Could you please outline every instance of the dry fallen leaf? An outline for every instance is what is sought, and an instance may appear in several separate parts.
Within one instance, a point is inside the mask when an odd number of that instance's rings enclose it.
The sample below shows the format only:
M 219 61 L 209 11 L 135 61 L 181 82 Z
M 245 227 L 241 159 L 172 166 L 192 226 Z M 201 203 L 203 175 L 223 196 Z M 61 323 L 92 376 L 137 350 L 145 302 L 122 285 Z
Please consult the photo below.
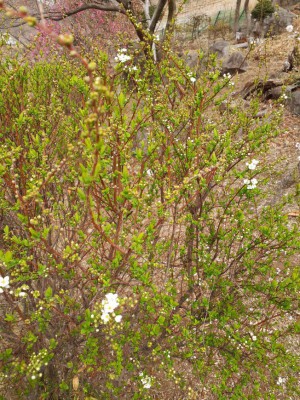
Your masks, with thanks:
M 300 216 L 300 212 L 294 211 L 296 212 L 292 212 L 288 213 L 288 216 L 295 217 L 296 217 Z
M 73 379 L 72 383 L 74 391 L 77 391 L 79 386 L 79 380 L 78 376 L 75 376 Z

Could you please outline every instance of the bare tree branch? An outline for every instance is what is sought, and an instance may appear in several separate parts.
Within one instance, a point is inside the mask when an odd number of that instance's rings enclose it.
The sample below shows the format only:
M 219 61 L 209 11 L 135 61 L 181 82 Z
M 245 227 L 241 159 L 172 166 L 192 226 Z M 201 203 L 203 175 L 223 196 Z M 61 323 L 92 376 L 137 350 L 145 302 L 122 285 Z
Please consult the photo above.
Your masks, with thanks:
M 169 31 L 172 27 L 173 21 L 175 15 L 176 9 L 176 4 L 175 0 L 168 0 L 168 15 L 167 22 L 165 30 L 165 33 Z
M 112 4 L 96 4 L 90 3 L 92 4 L 85 4 L 75 9 L 68 11 L 63 12 L 55 11 L 50 11 L 44 14 L 45 18 L 50 19 L 54 21 L 59 21 L 76 14 L 89 10 L 97 10 L 111 12 L 117 12 L 122 14 L 126 14 L 126 12 L 123 6 L 119 6 Z
M 167 2 L 167 0 L 159 0 L 159 1 L 152 17 L 149 28 L 150 33 L 154 33 L 155 29 L 160 17 L 161 17 L 163 10 Z

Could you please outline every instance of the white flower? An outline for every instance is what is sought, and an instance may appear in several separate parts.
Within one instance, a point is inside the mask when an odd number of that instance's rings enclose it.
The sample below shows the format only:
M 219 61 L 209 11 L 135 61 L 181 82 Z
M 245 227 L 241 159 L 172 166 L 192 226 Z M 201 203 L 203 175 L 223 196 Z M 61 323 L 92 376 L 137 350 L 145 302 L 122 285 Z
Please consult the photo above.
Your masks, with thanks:
M 252 190 L 250 189 L 255 189 L 257 185 L 258 182 L 256 178 L 251 178 L 253 179 L 248 180 L 250 179 L 244 179 L 244 184 L 247 185 L 247 189 Z
M 115 317 L 115 321 L 118 323 L 120 323 L 122 319 L 122 315 L 118 315 Z
M 144 388 L 147 389 L 151 388 L 152 383 L 151 381 L 151 377 L 150 377 L 146 375 L 143 374 L 145 373 L 140 373 L 141 380 L 141 384 L 142 383 Z
M 258 181 L 256 178 L 252 178 L 254 179 L 251 179 L 251 184 L 255 186 L 257 185 Z
M 246 164 L 250 170 L 255 170 L 259 162 L 259 161 L 254 159 L 250 162 L 252 163 L 246 163 Z
M 3 293 L 3 288 L 9 288 L 9 276 L 4 277 L 0 276 L 0 293 Z
M 105 299 L 106 297 L 106 302 L 111 305 L 111 306 L 115 308 L 119 306 L 118 294 L 108 293 L 107 295 L 106 293 Z
M 128 50 L 124 49 L 121 49 L 121 50 L 117 55 L 115 58 L 115 61 L 123 63 L 125 63 L 125 62 L 130 60 L 132 58 L 129 55 L 125 54 L 124 53 Z
M 278 377 L 278 379 L 276 383 L 278 384 L 276 385 L 281 385 L 285 383 L 286 382 L 286 378 Z
M 300 150 L 300 143 L 298 142 L 297 141 L 296 145 L 295 145 L 298 150 Z
M 196 82 L 196 78 L 195 77 L 191 77 L 190 80 L 193 84 L 194 83 Z
M 106 324 L 109 320 L 110 318 L 109 314 L 108 314 L 104 312 L 103 314 L 102 312 L 101 319 L 103 322 L 104 323 Z
M 293 32 L 293 28 L 294 30 L 293 25 L 289 25 L 286 27 L 286 31 L 290 33 Z
M 17 295 L 20 297 L 26 297 L 27 295 L 27 293 L 22 291 Z
M 232 77 L 233 76 L 229 73 L 225 74 L 223 74 L 223 78 L 226 79 L 231 79 Z
M 32 380 L 35 380 L 36 378 L 35 374 L 34 376 L 33 374 L 31 377 Z
M 117 307 L 112 304 L 108 303 L 104 303 L 103 312 L 108 314 L 113 312 L 115 309 Z
M 117 294 L 109 293 L 107 294 L 106 294 L 105 298 L 102 302 L 103 308 L 103 315 L 107 315 L 108 316 L 108 314 L 113 313 L 113 312 L 119 305 L 119 301 L 118 296 Z M 105 317 L 104 316 L 104 320 L 108 319 Z

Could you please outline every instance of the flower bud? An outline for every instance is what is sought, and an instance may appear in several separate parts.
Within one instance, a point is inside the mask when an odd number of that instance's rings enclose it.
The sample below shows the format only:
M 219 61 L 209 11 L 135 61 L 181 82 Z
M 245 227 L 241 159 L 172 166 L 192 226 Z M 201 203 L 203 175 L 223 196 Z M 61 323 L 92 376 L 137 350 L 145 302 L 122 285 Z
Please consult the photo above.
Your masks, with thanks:
M 24 18 L 24 21 L 28 22 L 27 23 L 30 27 L 34 27 L 37 23 L 37 19 L 34 17 L 28 16 Z
M 57 42 L 61 45 L 65 45 L 63 46 L 69 47 L 71 46 L 74 40 L 74 39 L 73 35 L 69 34 L 60 34 L 57 39 Z
M 24 6 L 20 6 L 19 8 L 19 12 L 23 15 L 27 15 L 28 12 L 28 8 Z
M 97 66 L 95 62 L 91 62 L 88 64 L 88 68 L 90 71 L 94 71 L 95 70 Z

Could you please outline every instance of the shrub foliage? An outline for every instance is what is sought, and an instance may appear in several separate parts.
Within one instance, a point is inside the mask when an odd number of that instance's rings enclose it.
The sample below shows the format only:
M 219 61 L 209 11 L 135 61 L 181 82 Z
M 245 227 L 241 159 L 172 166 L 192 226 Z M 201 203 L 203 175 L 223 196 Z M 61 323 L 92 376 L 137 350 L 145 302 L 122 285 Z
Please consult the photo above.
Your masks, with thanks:
M 197 81 L 189 70 L 169 49 L 164 48 L 165 56 L 158 64 L 146 59 L 141 68 L 129 51 L 120 50 L 119 64 L 112 70 L 104 54 L 96 54 L 86 70 L 75 60 L 62 56 L 52 61 L 31 64 L 2 58 L 0 73 L 0 136 L 1 232 L 0 275 L 9 278 L 9 287 L 2 282 L 1 309 L 0 390 L 5 398 L 52 399 L 139 399 L 143 398 L 276 399 L 297 393 L 297 355 L 292 346 L 300 327 L 295 318 L 299 304 L 299 273 L 293 260 L 299 248 L 298 224 L 290 222 L 282 210 L 284 204 L 266 205 L 268 166 L 263 158 L 268 142 L 278 134 L 278 116 L 276 111 L 265 120 L 256 119 L 257 105 L 254 101 L 249 109 L 233 109 L 221 115 L 213 112 L 229 92 L 230 77 L 222 77 L 212 60 Z M 261 162 L 253 164 L 254 156 Z
M 258 0 L 258 1 L 251 13 L 252 17 L 259 20 L 263 20 L 264 19 L 268 16 L 274 13 L 275 9 L 273 4 L 271 0 Z

